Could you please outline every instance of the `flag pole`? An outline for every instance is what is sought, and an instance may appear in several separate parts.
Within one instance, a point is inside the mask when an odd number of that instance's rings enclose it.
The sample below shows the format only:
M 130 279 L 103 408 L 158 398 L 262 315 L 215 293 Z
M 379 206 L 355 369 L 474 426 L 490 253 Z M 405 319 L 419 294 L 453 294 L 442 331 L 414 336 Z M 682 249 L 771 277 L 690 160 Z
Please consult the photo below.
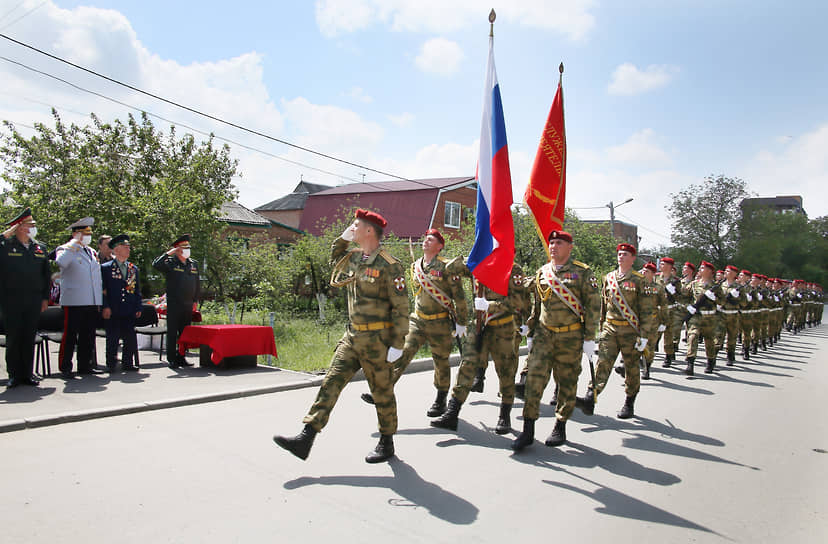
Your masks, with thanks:
M 561 104 L 561 117 L 563 121 L 562 125 L 563 133 L 563 141 L 566 142 L 565 127 L 565 114 L 564 93 L 562 83 L 562 76 L 565 68 L 562 61 L 559 66 L 559 84 Z M 561 188 L 563 190 L 563 182 L 566 170 L 567 156 L 567 151 L 565 145 L 564 147 L 562 157 L 562 164 L 559 182 L 559 191 L 558 196 L 559 198 Z M 564 218 L 565 216 L 565 201 L 564 203 Z M 563 228 L 563 219 L 561 222 L 561 228 Z M 556 197 L 556 207 L 558 201 Z M 554 209 L 553 211 L 553 220 L 554 218 Z

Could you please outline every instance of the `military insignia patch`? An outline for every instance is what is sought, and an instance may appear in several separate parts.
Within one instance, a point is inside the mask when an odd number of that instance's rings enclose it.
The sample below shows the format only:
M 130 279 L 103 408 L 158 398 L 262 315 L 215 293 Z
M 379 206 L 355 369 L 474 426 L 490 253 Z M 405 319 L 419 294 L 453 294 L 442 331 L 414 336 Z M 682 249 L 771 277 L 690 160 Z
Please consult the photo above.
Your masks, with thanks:
M 517 274 L 512 275 L 512 280 L 515 286 L 520 286 L 522 283 L 522 279 L 521 275 Z
M 394 282 L 396 290 L 401 291 L 405 290 L 405 278 L 401 276 L 394 279 Z
M 597 288 L 598 286 L 597 279 L 593 276 L 590 281 L 590 286 L 593 288 Z
M 460 276 L 458 275 L 453 275 L 452 278 L 453 282 L 454 280 L 455 282 L 460 280 Z

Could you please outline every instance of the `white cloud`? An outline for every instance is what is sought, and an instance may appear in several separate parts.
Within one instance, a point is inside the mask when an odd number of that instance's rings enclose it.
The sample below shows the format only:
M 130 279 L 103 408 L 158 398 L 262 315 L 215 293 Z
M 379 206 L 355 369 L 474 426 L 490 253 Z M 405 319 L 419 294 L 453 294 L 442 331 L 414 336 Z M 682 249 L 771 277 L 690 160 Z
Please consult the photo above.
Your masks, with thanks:
M 607 148 L 607 156 L 609 160 L 617 162 L 643 166 L 654 166 L 668 164 L 671 162 L 670 156 L 655 143 L 655 132 L 651 129 L 647 128 L 635 133 L 624 143 L 620 145 Z
M 828 200 L 823 196 L 828 182 L 828 121 L 811 131 L 788 139 L 787 144 L 771 149 L 762 150 L 745 165 L 743 178 L 751 188 L 763 196 L 790 195 L 803 195 L 803 206 L 811 218 L 828 215 Z
M 484 5 L 477 0 L 421 0 L 415 3 L 408 0 L 317 0 L 315 9 L 317 23 L 323 35 L 330 37 L 362 30 L 377 24 L 387 25 L 394 31 L 445 33 L 455 31 L 475 25 L 486 25 L 489 7 L 494 7 L 499 19 L 535 28 L 556 31 L 574 40 L 583 39 L 595 25 L 591 10 L 595 4 L 594 0 L 530 0 L 495 2 Z
M 383 136 L 383 130 L 378 124 L 362 120 L 357 113 L 340 107 L 313 104 L 303 97 L 282 101 L 285 119 L 298 136 L 295 140 L 298 144 L 311 146 L 324 152 L 333 152 L 344 153 L 349 157 L 365 156 L 364 150 L 380 142 Z
M 354 100 L 363 103 L 368 104 L 373 102 L 373 96 L 367 95 L 362 87 L 355 86 L 347 92 L 346 91 L 345 95 Z
M 420 70 L 426 73 L 430 73 L 445 76 L 455 74 L 465 54 L 457 43 L 443 38 L 434 38 L 425 42 L 422 46 L 419 55 L 415 58 L 415 63 Z
M 632 63 L 625 63 L 618 66 L 613 73 L 608 89 L 609 94 L 620 95 L 635 95 L 647 92 L 666 86 L 679 72 L 679 68 L 671 65 L 651 65 L 642 71 Z
M 398 115 L 389 114 L 385 117 L 395 125 L 401 128 L 407 127 L 415 120 L 415 116 L 408 112 L 404 112 Z

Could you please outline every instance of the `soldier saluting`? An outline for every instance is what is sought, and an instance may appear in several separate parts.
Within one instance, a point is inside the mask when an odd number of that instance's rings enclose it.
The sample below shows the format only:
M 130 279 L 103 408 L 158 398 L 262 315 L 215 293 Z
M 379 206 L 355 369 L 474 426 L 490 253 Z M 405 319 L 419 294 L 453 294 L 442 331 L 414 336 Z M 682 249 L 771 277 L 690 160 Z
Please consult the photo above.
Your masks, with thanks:
M 375 212 L 357 209 L 355 220 L 332 245 L 331 262 L 334 266 L 331 282 L 332 287 L 346 287 L 350 322 L 347 330 L 337 345 L 335 353 L 317 396 L 308 413 L 303 419 L 305 425 L 302 431 L 294 437 L 274 436 L 273 441 L 303 460 L 307 458 L 316 435 L 324 428 L 343 388 L 360 368 L 364 371 L 376 408 L 380 438 L 376 448 L 365 457 L 367 463 L 378 463 L 394 456 L 393 436 L 397 429 L 397 412 L 393 386 L 393 363 L 403 355 L 404 341 L 409 329 L 408 302 L 403 268 L 399 261 L 381 248 L 380 241 L 387 221 Z M 352 240 L 360 247 L 348 250 Z
M 178 351 L 178 340 L 184 328 L 192 323 L 192 312 L 196 309 L 198 299 L 200 295 L 200 280 L 197 262 L 190 257 L 191 249 L 189 234 L 185 234 L 174 240 L 172 248 L 154 260 L 152 266 L 166 276 L 167 330 L 167 354 L 168 366 L 174 369 L 181 366 L 192 366 Z
M 110 373 L 117 369 L 117 351 L 119 342 L 123 339 L 122 366 L 124 371 L 138 371 L 135 361 L 137 352 L 137 338 L 135 330 L 136 319 L 141 315 L 142 301 L 141 296 L 139 270 L 137 266 L 128 260 L 131 249 L 128 235 L 121 233 L 108 241 L 113 258 L 102 265 L 101 270 L 103 285 L 103 293 L 102 316 L 104 320 L 106 333 L 106 363 Z
M 47 247 L 35 240 L 37 229 L 30 208 L 26 208 L 11 221 L 0 239 L 0 307 L 2 307 L 6 338 L 6 361 L 9 378 L 7 388 L 25 385 L 37 386 L 40 381 L 33 375 L 34 342 L 39 316 L 48 306 L 50 273 Z

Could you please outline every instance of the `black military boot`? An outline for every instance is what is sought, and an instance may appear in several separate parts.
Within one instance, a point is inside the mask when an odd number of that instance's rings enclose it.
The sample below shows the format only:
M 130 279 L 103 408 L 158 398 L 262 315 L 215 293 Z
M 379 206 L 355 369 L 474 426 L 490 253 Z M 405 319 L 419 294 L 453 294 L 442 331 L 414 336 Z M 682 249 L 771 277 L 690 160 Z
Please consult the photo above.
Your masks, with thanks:
M 665 357 L 663 364 L 662 362 L 662 367 L 665 368 L 670 368 L 671 364 L 673 360 L 673 355 L 671 354 L 666 354 Z
M 470 389 L 471 392 L 477 392 L 482 393 L 484 390 L 484 386 L 486 367 L 483 367 L 478 369 L 475 377 Z
M 360 398 L 365 402 L 369 404 L 374 405 L 375 403 L 374 399 L 371 393 L 364 393 L 360 395 Z
M 643 370 L 643 371 L 641 375 L 641 379 L 648 380 L 650 379 L 650 363 L 647 363 L 646 359 L 642 356 Z
M 749 346 L 747 345 L 743 345 L 743 352 L 742 357 L 743 355 L 743 360 L 748 361 L 750 360 L 750 353 Z
M 558 386 L 556 383 L 553 393 L 553 395 L 550 401 L 550 405 L 555 406 L 557 405 L 558 397 Z
M 761 345 L 762 351 L 767 351 L 767 347 L 766 340 L 763 338 L 761 341 Z
M 758 352 L 758 342 L 754 342 L 752 346 L 752 351 L 751 349 L 752 354 L 756 355 Z
M 613 370 L 619 375 L 624 378 L 626 373 L 625 366 L 622 365 L 620 366 L 615 366 Z
M 527 377 L 527 373 L 521 372 L 519 377 L 519 381 L 515 385 L 515 395 L 517 398 L 524 399 L 525 397 L 525 386 Z
M 438 391 L 436 398 L 434 402 L 428 410 L 426 415 L 429 417 L 436 417 L 440 415 L 445 412 L 446 408 L 446 402 L 448 391 Z
M 686 361 L 687 365 L 685 370 L 685 374 L 689 376 L 693 376 L 694 374 L 694 369 L 695 357 L 688 357 Z
M 392 435 L 381 434 L 379 441 L 374 450 L 365 457 L 365 461 L 368 463 L 377 463 L 385 461 L 393 457 L 395 452 Z
M 535 419 L 524 418 L 523 423 L 523 430 L 514 441 L 510 445 L 511 449 L 518 452 L 531 445 L 534 441 Z
M 510 412 L 512 408 L 512 404 L 501 403 L 499 416 L 496 425 L 495 430 L 496 434 L 505 434 L 511 431 Z
M 586 415 L 594 415 L 595 400 L 593 388 L 589 388 L 586 393 L 584 397 L 576 397 L 575 405 Z
M 554 447 L 562 445 L 566 442 L 566 421 L 558 419 L 556 419 L 556 423 L 554 427 L 552 432 L 546 440 L 545 445 L 550 447 Z
M 306 460 L 308 456 L 316 435 L 317 431 L 308 424 L 306 424 L 302 431 L 297 435 L 293 437 L 287 437 L 276 435 L 273 438 L 274 442 L 283 448 L 289 451 L 302 460 Z
M 462 405 L 454 396 L 448 402 L 446 411 L 436 419 L 432 420 L 429 424 L 433 427 L 443 428 L 455 431 L 457 430 L 459 412 Z
M 712 374 L 715 368 L 716 360 L 715 358 L 713 359 L 708 359 L 707 365 L 704 371 L 707 374 Z
M 735 347 L 733 350 L 729 350 L 727 354 L 727 361 L 726 365 L 728 366 L 732 366 L 735 362 Z
M 621 409 L 617 414 L 618 419 L 628 419 L 634 417 L 634 404 L 636 396 L 634 395 L 632 396 L 627 396 L 624 404 Z

